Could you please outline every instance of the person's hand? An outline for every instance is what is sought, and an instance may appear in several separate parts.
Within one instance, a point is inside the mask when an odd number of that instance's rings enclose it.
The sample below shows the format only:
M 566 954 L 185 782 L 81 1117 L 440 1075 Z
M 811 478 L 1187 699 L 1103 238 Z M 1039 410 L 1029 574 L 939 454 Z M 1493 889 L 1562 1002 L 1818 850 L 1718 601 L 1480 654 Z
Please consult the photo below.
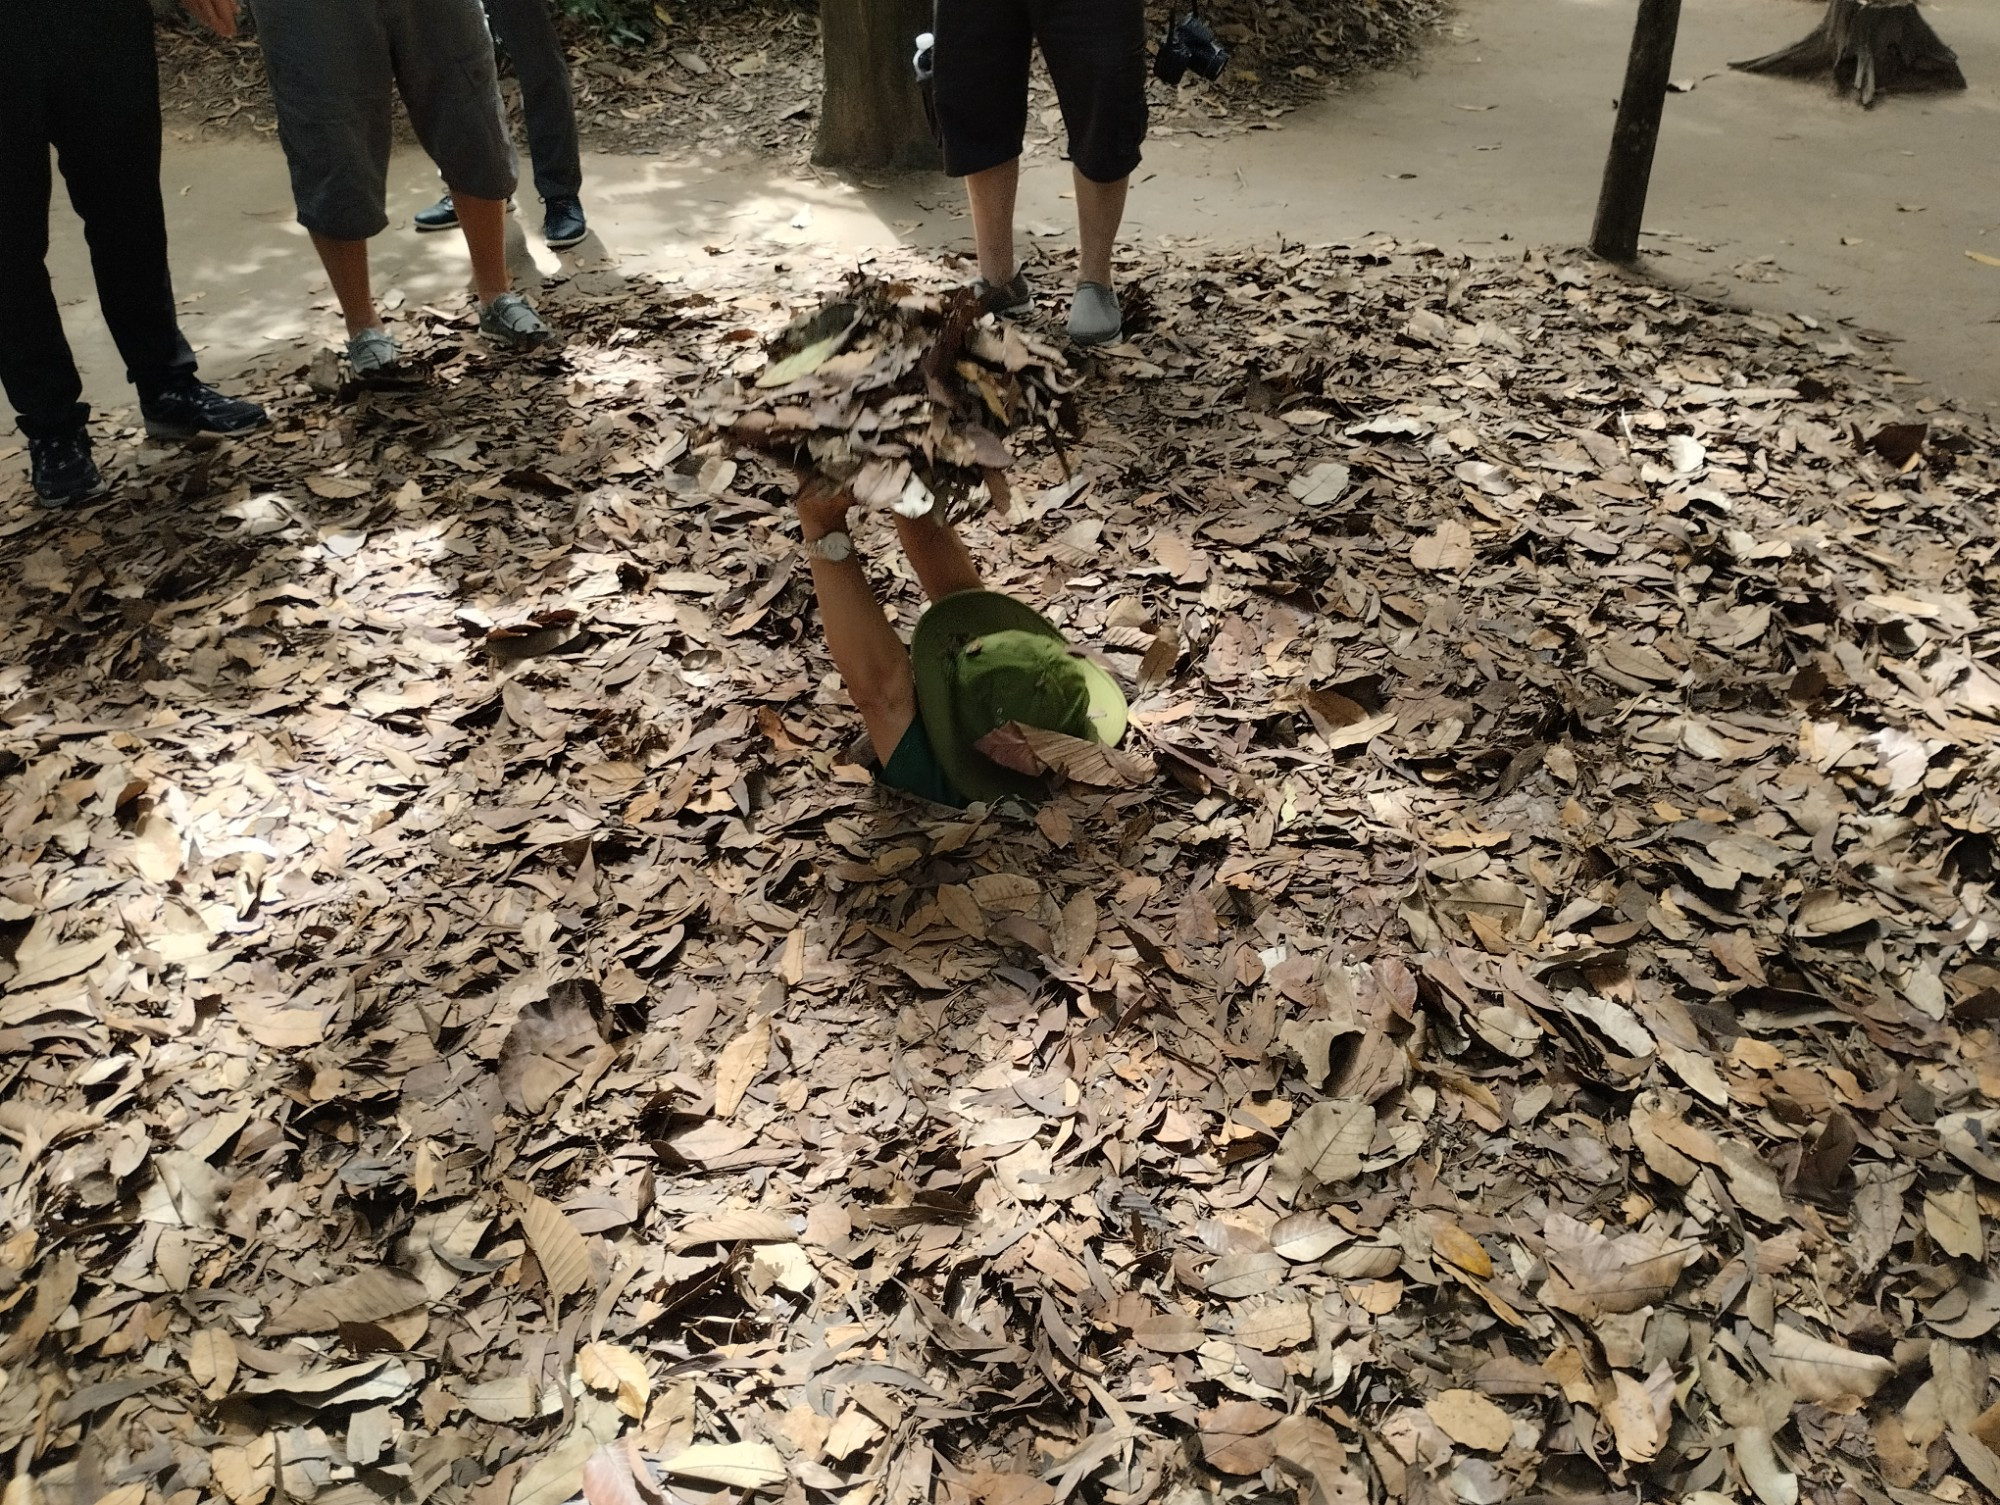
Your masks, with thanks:
M 846 487 L 817 473 L 800 470 L 800 486 L 795 498 L 795 508 L 805 528 L 808 541 L 829 532 L 842 531 L 852 499 Z
M 1010 510 L 1012 493 L 1007 474 L 1004 470 L 989 467 L 983 469 L 983 477 L 988 490 L 991 506 L 994 511 L 1003 515 Z
M 192 15 L 220 37 L 235 38 L 238 30 L 237 0 L 183 0 L 186 7 Z

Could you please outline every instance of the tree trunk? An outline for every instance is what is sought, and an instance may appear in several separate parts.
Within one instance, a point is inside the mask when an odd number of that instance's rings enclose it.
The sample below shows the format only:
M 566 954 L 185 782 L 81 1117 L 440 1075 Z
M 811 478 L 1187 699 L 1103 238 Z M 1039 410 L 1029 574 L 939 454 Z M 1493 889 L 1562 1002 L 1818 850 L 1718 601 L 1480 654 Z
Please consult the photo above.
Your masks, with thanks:
M 1916 0 L 1830 0 L 1827 11 L 1816 31 L 1793 46 L 1760 58 L 1730 65 L 1739 70 L 1799 77 L 1830 76 L 1839 90 L 1852 90 L 1863 107 L 1871 105 L 1878 92 L 1900 90 L 1954 90 L 1967 88 L 1955 55 L 1917 12 Z
M 822 166 L 888 170 L 934 170 L 941 164 L 913 67 L 916 36 L 933 28 L 933 0 L 822 0 L 820 9 L 824 62 L 824 83 L 814 162 Z

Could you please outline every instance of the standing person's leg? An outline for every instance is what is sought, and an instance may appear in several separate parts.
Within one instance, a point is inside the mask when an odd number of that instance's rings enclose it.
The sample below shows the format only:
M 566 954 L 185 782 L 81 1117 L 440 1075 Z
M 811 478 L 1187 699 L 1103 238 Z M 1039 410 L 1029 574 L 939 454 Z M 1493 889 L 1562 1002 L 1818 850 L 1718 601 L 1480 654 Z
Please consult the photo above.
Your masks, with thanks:
M 398 355 L 373 299 L 366 242 L 386 226 L 386 182 L 392 142 L 392 76 L 388 36 L 375 3 L 326 4 L 323 0 L 250 0 L 277 110 L 280 140 L 287 158 L 300 223 L 308 230 L 339 304 L 348 334 L 347 350 L 357 375 L 369 376 L 395 366 Z
M 196 358 L 179 327 L 168 255 L 168 240 L 160 185 L 161 131 L 152 11 L 144 0 L 70 0 L 59 24 L 68 29 L 60 85 L 50 100 L 58 158 L 72 204 L 84 223 L 102 314 L 124 361 L 149 433 L 163 439 L 241 433 L 261 425 L 266 415 L 257 405 L 229 399 L 198 381 Z
M 479 0 L 380 0 L 387 24 L 396 83 L 420 142 L 441 171 L 449 187 L 471 258 L 482 333 L 502 344 L 521 349 L 548 342 L 551 333 L 512 286 L 505 255 L 505 208 L 517 185 L 516 162 L 500 95 L 491 38 Z
M 164 207 L 160 190 L 161 126 L 152 14 L 145 0 L 68 0 L 62 24 L 68 32 L 62 82 L 52 103 L 58 159 L 72 204 L 84 223 L 102 314 L 142 400 L 194 375 L 197 362 L 180 330 L 169 267 Z
M 25 432 L 31 438 L 83 423 L 89 410 L 81 404 L 81 383 L 66 337 L 46 265 L 52 185 L 50 154 L 53 125 L 47 110 L 56 40 L 48 31 L 54 8 L 33 7 L 7 25 L 6 45 L 0 48 L 0 200 L 8 209 L 0 218 L 0 380 Z
M 555 250 L 576 244 L 588 233 L 580 205 L 582 178 L 580 147 L 568 66 L 547 0 L 485 0 L 493 31 L 513 62 L 522 93 L 523 110 L 536 191 L 544 203 L 544 237 Z
M 81 382 L 65 333 L 46 265 L 51 194 L 49 97 L 54 80 L 57 37 L 51 32 L 54 8 L 31 7 L 7 20 L 5 46 L 0 48 L 0 200 L 8 209 L 0 218 L 0 382 L 29 442 L 35 490 L 48 505 L 85 501 L 106 490 L 91 454 Z
M 1037 0 L 1037 34 L 1057 92 L 1068 134 L 1079 220 L 1079 286 L 1069 325 L 1071 337 L 1082 345 L 1109 343 L 1122 335 L 1122 320 L 1112 285 L 1112 260 L 1131 175 L 1139 164 L 1147 125 L 1145 16 L 1143 0 Z
M 998 288 L 1010 282 L 1020 270 L 1015 241 L 1015 217 L 1020 169 L 1019 155 L 1003 164 L 967 175 L 965 181 L 974 230 L 974 239 L 981 276 L 992 287 Z
M 1026 312 L 1033 304 L 1015 252 L 1014 211 L 1027 116 L 1029 71 L 1033 36 L 1029 0 L 937 0 L 934 92 L 947 174 L 965 178 L 982 278 L 988 288 L 989 305 L 1004 313 Z
M 1079 221 L 1079 283 L 1111 288 L 1112 284 L 1112 259 L 1128 195 L 1129 175 L 1110 182 L 1096 182 L 1079 170 L 1073 170 L 1073 182 Z

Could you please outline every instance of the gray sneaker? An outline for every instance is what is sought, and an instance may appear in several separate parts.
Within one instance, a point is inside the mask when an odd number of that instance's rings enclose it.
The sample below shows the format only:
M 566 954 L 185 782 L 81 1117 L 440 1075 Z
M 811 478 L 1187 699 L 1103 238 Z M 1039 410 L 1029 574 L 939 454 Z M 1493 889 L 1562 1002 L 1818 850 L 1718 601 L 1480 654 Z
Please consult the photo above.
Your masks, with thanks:
M 364 380 L 391 372 L 400 365 L 400 357 L 393 338 L 385 329 L 376 328 L 362 331 L 349 339 L 346 347 L 347 357 L 356 377 Z
M 994 285 L 981 278 L 975 282 L 974 287 L 981 300 L 984 311 L 1009 319 L 1026 317 L 1034 312 L 1034 299 L 1024 269 L 1019 269 L 1012 278 L 1003 284 Z
M 524 350 L 547 344 L 553 338 L 552 333 L 522 296 L 514 291 L 500 295 L 482 308 L 479 323 L 480 333 L 508 349 Z
M 1117 297 L 1109 287 L 1093 282 L 1083 282 L 1078 285 L 1068 324 L 1069 338 L 1078 345 L 1093 346 L 1115 343 L 1122 337 L 1122 313 Z

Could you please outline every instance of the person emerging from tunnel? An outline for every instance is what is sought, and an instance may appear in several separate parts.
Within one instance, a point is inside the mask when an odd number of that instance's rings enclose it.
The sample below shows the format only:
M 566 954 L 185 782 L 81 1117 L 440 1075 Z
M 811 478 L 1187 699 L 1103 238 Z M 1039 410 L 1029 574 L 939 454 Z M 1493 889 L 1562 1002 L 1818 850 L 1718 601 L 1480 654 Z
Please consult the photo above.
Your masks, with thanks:
M 145 0 L 8 0 L 0 9 L 0 323 L 0 380 L 28 441 L 33 487 L 46 505 L 88 501 L 108 490 L 94 459 L 80 380 L 47 269 L 52 146 L 73 204 L 84 224 L 102 314 L 139 396 L 144 429 L 155 438 L 241 434 L 266 422 L 263 408 L 224 396 L 198 380 L 196 357 L 178 326 L 160 184 L 161 130 L 153 14 Z M 226 9 L 232 29 L 234 0 L 188 0 L 193 13 L 215 26 Z
M 446 179 L 471 258 L 481 334 L 505 347 L 522 349 L 547 343 L 551 332 L 511 284 L 505 254 L 505 205 L 516 187 L 515 160 L 499 92 L 492 43 L 479 0 L 249 0 L 271 85 L 300 223 L 310 232 L 347 324 L 347 354 L 357 378 L 393 370 L 400 357 L 372 296 L 367 240 L 387 227 L 385 204 L 392 137 L 392 92 L 401 96 L 419 140 Z
M 1012 796 L 1033 800 L 1046 794 L 1046 784 L 988 758 L 981 745 L 1011 722 L 1115 747 L 1127 728 L 1126 702 L 1112 676 L 1066 643 L 1060 631 L 1026 604 L 987 589 L 940 505 L 923 518 L 895 517 L 899 539 L 929 603 L 907 650 L 887 619 L 846 528 L 853 497 L 845 489 L 817 477 L 803 481 L 795 501 L 829 652 L 869 732 L 885 785 L 954 807 Z
M 1145 0 L 937 0 L 933 62 L 936 116 L 947 173 L 966 180 L 981 275 L 990 309 L 1010 318 L 1032 311 L 1033 296 L 1015 252 L 1014 212 L 1027 119 L 1031 50 L 1038 43 L 1056 91 L 1067 132 L 1079 227 L 1079 279 L 1068 324 L 1069 336 L 1080 345 L 1110 344 L 1122 336 L 1122 312 L 1112 286 L 1112 258 L 1132 173 L 1139 164 L 1147 125 Z

